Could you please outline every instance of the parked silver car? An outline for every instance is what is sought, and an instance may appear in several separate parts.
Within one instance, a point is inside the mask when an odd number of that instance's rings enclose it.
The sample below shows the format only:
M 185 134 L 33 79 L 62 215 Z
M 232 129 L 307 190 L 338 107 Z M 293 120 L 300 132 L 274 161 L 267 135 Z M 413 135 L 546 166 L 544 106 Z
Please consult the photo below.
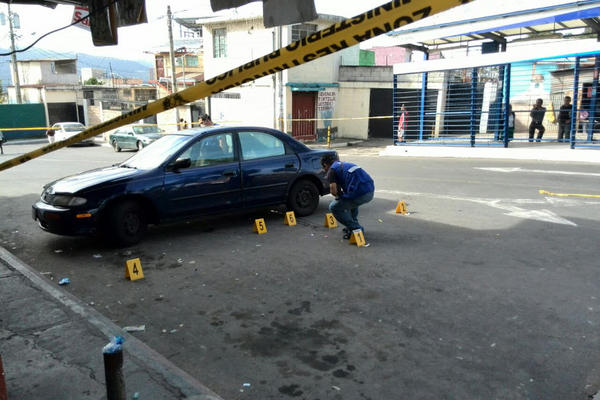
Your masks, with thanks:
M 133 149 L 140 150 L 154 141 L 161 137 L 164 131 L 153 125 L 128 125 L 123 127 L 119 128 L 109 135 L 109 142 L 115 151 L 119 152 L 123 149 Z

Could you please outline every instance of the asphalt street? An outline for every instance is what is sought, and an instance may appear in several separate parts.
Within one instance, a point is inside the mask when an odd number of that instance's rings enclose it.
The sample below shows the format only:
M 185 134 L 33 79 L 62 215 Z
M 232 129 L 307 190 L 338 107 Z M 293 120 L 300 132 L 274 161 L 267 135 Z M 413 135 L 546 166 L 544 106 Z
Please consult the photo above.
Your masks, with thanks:
M 292 227 L 283 224 L 283 209 L 189 221 L 151 228 L 145 242 L 123 250 L 107 247 L 97 239 L 62 237 L 42 232 L 31 218 L 31 205 L 38 199 L 43 184 L 65 175 L 118 162 L 135 153 L 115 153 L 105 146 L 66 148 L 0 173 L 1 245 L 44 275 L 51 283 L 68 276 L 72 283 L 64 288 L 121 326 L 145 325 L 145 330 L 133 334 L 225 399 L 465 399 L 584 399 L 600 390 L 600 345 L 597 333 L 600 320 L 598 241 L 600 234 L 600 197 L 561 197 L 539 194 L 539 189 L 554 193 L 600 195 L 600 164 L 494 160 L 381 157 L 377 147 L 352 147 L 340 150 L 340 158 L 360 164 L 376 179 L 376 198 L 359 212 L 370 247 L 358 248 L 342 240 L 342 230 L 322 226 L 330 197 L 323 197 L 316 213 Z M 132 283 L 124 279 L 125 260 L 139 256 L 146 278 Z M 34 149 L 35 145 L 5 146 L 5 158 Z M 263 216 L 269 232 L 261 236 L 252 232 L 252 221 Z M 409 215 L 394 214 L 399 200 L 407 202 Z

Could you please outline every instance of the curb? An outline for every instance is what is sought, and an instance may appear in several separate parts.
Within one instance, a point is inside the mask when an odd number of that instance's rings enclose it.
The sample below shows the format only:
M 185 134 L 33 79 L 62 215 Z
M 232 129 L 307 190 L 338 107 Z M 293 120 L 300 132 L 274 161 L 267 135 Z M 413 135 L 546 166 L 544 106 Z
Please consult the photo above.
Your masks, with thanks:
M 118 335 L 125 338 L 127 345 L 125 351 L 137 359 L 156 375 L 163 377 L 166 384 L 175 388 L 188 399 L 201 400 L 224 400 L 186 372 L 185 372 L 137 338 L 126 332 L 96 310 L 85 304 L 72 294 L 52 285 L 43 278 L 39 273 L 6 250 L 0 245 L 0 259 L 31 282 L 34 286 L 54 299 L 85 320 L 108 337 Z
M 387 147 L 379 153 L 380 156 L 413 157 L 446 158 L 461 158 L 466 159 L 470 158 L 487 159 L 500 159 L 542 161 L 593 163 L 600 163 L 600 151 L 593 149 L 546 149 L 516 148 L 496 148 L 476 147 L 422 146 L 396 146 L 392 145 Z

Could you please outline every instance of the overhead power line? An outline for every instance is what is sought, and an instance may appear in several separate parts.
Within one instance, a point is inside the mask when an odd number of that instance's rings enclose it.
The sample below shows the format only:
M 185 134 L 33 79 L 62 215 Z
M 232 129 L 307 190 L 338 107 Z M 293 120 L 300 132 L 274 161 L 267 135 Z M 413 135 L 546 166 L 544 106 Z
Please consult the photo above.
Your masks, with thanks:
M 84 20 L 89 18 L 90 16 L 100 12 L 109 7 L 117 2 L 117 0 L 112 0 L 104 6 L 92 12 L 87 15 L 81 18 L 76 20 L 69 24 L 46 33 L 41 36 L 28 46 L 24 48 L 20 49 L 16 49 L 16 50 L 5 53 L 0 53 L 0 56 L 9 56 L 15 53 L 23 52 L 28 50 L 44 38 L 52 34 L 60 31 L 77 24 Z

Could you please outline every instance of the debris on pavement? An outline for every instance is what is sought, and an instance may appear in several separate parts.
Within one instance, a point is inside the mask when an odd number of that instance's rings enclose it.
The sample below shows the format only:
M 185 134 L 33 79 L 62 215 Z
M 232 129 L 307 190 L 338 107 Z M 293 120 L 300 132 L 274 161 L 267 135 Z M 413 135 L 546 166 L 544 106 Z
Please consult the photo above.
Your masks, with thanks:
M 68 278 L 63 278 L 57 283 L 60 285 L 65 285 L 70 284 L 70 279 Z
M 94 254 L 93 257 L 94 258 L 98 259 L 103 257 L 102 256 L 101 254 Z
M 58 253 L 56 254 L 61 253 L 64 251 L 61 249 L 57 249 L 53 251 L 55 252 L 53 253 Z
M 138 332 L 145 331 L 145 325 L 140 325 L 136 326 L 126 326 L 122 328 L 124 331 L 129 332 Z

